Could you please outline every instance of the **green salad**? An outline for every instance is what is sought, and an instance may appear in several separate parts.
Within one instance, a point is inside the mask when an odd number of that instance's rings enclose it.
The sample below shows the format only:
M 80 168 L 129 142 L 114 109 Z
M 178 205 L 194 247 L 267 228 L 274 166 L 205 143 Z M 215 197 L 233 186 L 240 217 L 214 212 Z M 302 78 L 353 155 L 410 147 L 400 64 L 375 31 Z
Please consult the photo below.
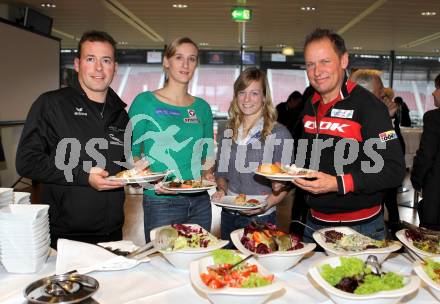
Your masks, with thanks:
M 379 276 L 372 273 L 370 268 L 365 266 L 364 262 L 358 258 L 350 258 L 340 257 L 341 266 L 333 267 L 328 264 L 323 265 L 320 270 L 321 275 L 328 283 L 337 288 L 344 291 L 360 295 L 365 295 L 375 293 L 381 291 L 398 289 L 404 287 L 403 277 L 392 272 L 387 273 Z
M 440 284 L 440 263 L 435 261 L 431 259 L 426 259 L 424 264 L 423 267 L 424 270 L 431 279 L 437 283 Z

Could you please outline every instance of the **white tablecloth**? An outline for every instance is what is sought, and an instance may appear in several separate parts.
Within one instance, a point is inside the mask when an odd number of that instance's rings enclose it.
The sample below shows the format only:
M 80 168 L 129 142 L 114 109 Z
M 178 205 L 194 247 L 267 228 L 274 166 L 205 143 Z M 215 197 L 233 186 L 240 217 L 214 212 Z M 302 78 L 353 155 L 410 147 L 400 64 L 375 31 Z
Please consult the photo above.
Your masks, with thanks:
M 191 285 L 188 272 L 175 269 L 160 256 L 154 256 L 151 262 L 142 264 L 130 270 L 109 272 L 95 272 L 88 274 L 99 280 L 100 288 L 93 298 L 101 304 L 142 303 L 176 303 L 195 304 L 210 303 L 204 295 L 198 293 Z M 308 268 L 325 255 L 321 253 L 313 253 L 304 259 L 296 266 L 286 272 L 275 274 L 286 282 L 286 288 L 270 298 L 269 303 L 324 303 L 328 304 L 332 303 L 323 290 L 318 289 L 308 274 Z M 55 257 L 50 257 L 47 264 L 39 273 L 26 275 L 12 274 L 6 272 L 4 268 L 0 267 L 0 302 L 5 304 L 16 303 L 24 304 L 25 300 L 23 293 L 24 288 L 32 282 L 45 276 L 52 275 L 55 270 Z M 402 255 L 393 255 L 383 265 L 386 270 L 409 274 L 411 270 L 411 264 L 407 258 Z M 431 304 L 436 302 L 435 298 L 426 290 L 426 286 L 422 286 L 416 293 L 403 299 L 401 303 Z

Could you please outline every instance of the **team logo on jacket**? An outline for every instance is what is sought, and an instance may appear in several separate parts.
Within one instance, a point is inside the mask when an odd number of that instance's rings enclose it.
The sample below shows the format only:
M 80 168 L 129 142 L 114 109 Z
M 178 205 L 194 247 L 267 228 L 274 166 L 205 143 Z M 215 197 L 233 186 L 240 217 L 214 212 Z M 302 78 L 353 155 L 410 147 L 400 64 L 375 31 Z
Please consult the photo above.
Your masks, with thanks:
M 76 107 L 75 108 L 76 111 L 74 113 L 75 116 L 87 116 L 87 113 L 85 112 L 83 112 L 83 108 L 81 106 L 80 108 Z
M 337 122 L 325 121 L 321 121 L 319 125 L 319 129 L 321 130 L 325 130 L 336 131 L 340 133 L 344 133 L 346 132 L 346 128 L 350 126 L 348 124 L 344 124 Z M 316 125 L 315 121 L 308 121 L 304 123 L 304 128 L 307 129 L 315 130 L 316 129 Z
M 397 139 L 398 137 L 395 131 L 394 130 L 390 130 L 379 134 L 379 139 L 380 137 L 381 142 L 386 142 L 390 140 Z
M 109 143 L 113 145 L 116 145 L 123 146 L 123 142 L 113 134 L 111 133 L 110 132 L 109 136 L 111 140 Z
M 184 118 L 184 122 L 187 123 L 199 123 L 199 121 L 196 115 L 196 111 L 192 109 L 188 109 L 187 111 L 189 116 L 188 118 Z
M 304 132 L 311 134 L 324 134 L 337 137 L 344 138 L 353 139 L 360 142 L 363 141 L 361 131 L 361 125 L 357 122 L 352 120 L 346 119 L 329 117 L 325 117 L 320 121 L 318 127 L 315 117 L 309 115 L 305 115 L 303 119 L 304 127 Z
M 332 109 L 331 114 L 332 117 L 345 118 L 352 118 L 353 116 L 354 110 L 350 110 L 336 109 Z

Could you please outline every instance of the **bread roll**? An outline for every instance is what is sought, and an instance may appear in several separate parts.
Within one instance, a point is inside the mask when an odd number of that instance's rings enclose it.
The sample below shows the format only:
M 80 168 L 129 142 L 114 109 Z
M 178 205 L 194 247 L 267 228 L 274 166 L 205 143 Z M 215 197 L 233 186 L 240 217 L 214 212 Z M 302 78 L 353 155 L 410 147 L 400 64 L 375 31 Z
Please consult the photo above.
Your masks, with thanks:
M 266 174 L 275 174 L 282 173 L 282 171 L 280 167 L 274 164 L 261 164 L 259 167 L 259 172 Z
M 235 203 L 237 204 L 241 204 L 241 205 L 245 203 L 246 201 L 246 195 L 244 194 L 240 194 L 236 196 L 234 200 Z

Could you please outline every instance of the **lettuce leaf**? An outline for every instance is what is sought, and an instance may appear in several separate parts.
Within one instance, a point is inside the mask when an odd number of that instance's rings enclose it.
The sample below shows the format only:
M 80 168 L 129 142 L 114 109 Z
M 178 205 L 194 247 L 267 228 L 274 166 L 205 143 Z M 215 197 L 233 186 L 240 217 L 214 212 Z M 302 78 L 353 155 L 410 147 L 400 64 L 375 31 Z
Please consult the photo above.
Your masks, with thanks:
M 255 273 L 251 273 L 249 277 L 245 280 L 242 283 L 242 288 L 254 288 L 269 285 L 271 284 L 271 281 L 268 279 L 259 274 Z
M 372 271 L 368 268 L 365 268 L 363 261 L 357 258 L 352 258 L 340 257 L 341 265 L 334 268 L 328 264 L 323 265 L 321 268 L 321 275 L 327 282 L 333 286 L 337 285 L 343 278 L 348 277 L 361 276 L 364 272 L 369 273 Z
M 234 264 L 242 260 L 242 258 L 232 250 L 224 249 L 217 249 L 212 252 L 213 260 L 214 260 L 214 264 L 218 265 L 221 264 Z

